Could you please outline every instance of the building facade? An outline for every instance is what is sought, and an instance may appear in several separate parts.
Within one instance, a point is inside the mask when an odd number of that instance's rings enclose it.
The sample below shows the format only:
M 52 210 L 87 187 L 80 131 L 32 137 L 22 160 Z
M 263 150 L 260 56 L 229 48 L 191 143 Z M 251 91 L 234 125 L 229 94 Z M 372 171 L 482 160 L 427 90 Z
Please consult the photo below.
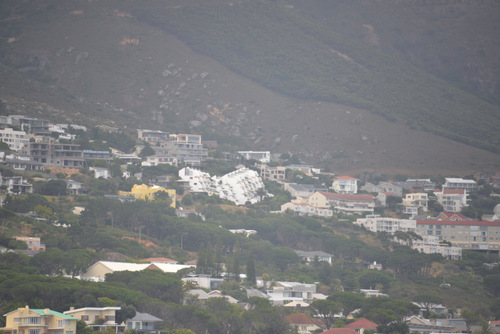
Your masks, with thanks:
M 334 179 L 332 184 L 332 188 L 336 193 L 343 194 L 356 194 L 358 190 L 357 187 L 357 183 L 358 179 L 348 176 L 339 176 Z
M 0 329 L 4 334 L 76 334 L 77 318 L 48 309 L 31 309 L 27 306 L 23 308 L 19 308 L 4 315 L 6 318 L 6 326 Z

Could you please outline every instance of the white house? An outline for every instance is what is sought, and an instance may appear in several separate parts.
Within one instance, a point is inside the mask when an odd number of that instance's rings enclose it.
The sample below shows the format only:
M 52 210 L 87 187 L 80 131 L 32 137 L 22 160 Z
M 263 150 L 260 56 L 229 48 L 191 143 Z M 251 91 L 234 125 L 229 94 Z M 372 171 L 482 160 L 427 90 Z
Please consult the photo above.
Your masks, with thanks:
M 368 215 L 364 218 L 359 218 L 353 223 L 357 225 L 362 225 L 368 230 L 376 233 L 379 232 L 386 232 L 393 235 L 396 231 L 409 232 L 416 232 L 417 228 L 416 224 L 416 220 L 408 219 L 402 219 L 386 217 L 382 217 L 378 215 Z
M 443 186 L 444 189 L 463 189 L 469 191 L 473 191 L 477 189 L 477 183 L 473 180 L 466 179 L 460 178 L 445 178 L 445 183 Z
M 331 187 L 336 193 L 343 194 L 356 194 L 358 190 L 357 187 L 357 183 L 358 179 L 353 177 L 347 176 L 339 176 L 334 179 Z
M 277 281 L 275 286 L 271 289 L 266 291 L 266 293 L 269 297 L 270 302 L 274 305 L 284 305 L 294 301 L 309 303 L 310 304 L 313 300 L 313 296 L 316 292 L 316 284 L 310 284 L 294 282 L 289 282 Z
M 438 190 L 434 191 L 434 195 L 436 195 L 438 203 L 442 205 L 444 210 L 448 212 L 460 212 L 464 206 L 468 206 L 467 201 L 468 195 L 466 189 L 448 189 L 444 188 L 443 190 Z

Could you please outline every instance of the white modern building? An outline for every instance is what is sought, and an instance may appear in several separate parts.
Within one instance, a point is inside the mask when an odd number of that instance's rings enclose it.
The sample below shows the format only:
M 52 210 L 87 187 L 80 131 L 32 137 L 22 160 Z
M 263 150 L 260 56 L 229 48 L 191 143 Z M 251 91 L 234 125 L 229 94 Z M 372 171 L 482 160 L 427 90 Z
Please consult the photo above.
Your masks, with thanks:
M 446 258 L 454 260 L 458 260 L 462 258 L 462 248 L 454 246 L 448 246 L 444 244 L 439 244 L 439 237 L 435 236 L 426 236 L 424 235 L 422 240 L 413 240 L 412 248 L 417 250 L 422 253 L 429 254 L 439 254 Z
M 291 302 L 304 302 L 310 304 L 313 300 L 313 296 L 316 292 L 316 284 L 310 284 L 294 282 L 289 282 L 277 281 L 275 286 L 272 289 L 266 290 L 266 293 L 269 297 L 270 302 L 274 305 L 282 306 Z
M 347 176 L 340 176 L 335 178 L 332 184 L 332 188 L 336 193 L 343 194 L 356 194 L 358 189 L 357 188 L 357 183 L 358 179 L 353 177 Z
M 445 184 L 443 185 L 443 189 L 463 189 L 469 191 L 473 191 L 477 189 L 477 183 L 473 180 L 466 179 L 460 178 L 445 178 Z
M 434 195 L 436 195 L 438 203 L 440 203 L 443 207 L 444 211 L 451 212 L 460 212 L 464 206 L 468 206 L 467 201 L 468 195 L 466 189 L 448 189 L 444 188 L 443 190 L 438 190 L 434 191 Z
M 269 163 L 270 161 L 270 155 L 271 157 L 270 151 L 238 151 L 238 152 L 241 156 L 247 160 L 256 160 L 262 163 Z
M 185 167 L 179 171 L 179 177 L 184 181 L 189 182 L 189 190 L 192 192 L 202 192 L 211 195 L 216 195 L 220 197 L 234 202 L 238 205 L 243 205 L 248 202 L 253 203 L 258 203 L 261 199 L 257 193 L 262 189 L 265 190 L 264 183 L 256 171 L 245 168 L 240 168 L 221 177 L 215 176 L 210 176 L 209 174 L 193 168 Z
M 386 217 L 382 217 L 378 215 L 368 215 L 364 218 L 359 218 L 353 223 L 357 225 L 364 226 L 366 229 L 375 233 L 382 232 L 386 232 L 393 235 L 396 231 L 409 232 L 416 232 L 416 220 L 408 219 L 402 219 Z

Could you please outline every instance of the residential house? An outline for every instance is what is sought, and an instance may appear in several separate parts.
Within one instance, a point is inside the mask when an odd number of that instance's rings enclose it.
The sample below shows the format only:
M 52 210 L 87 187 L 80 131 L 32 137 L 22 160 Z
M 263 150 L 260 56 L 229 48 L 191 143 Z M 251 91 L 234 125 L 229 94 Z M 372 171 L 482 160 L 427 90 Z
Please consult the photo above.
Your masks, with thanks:
M 309 251 L 295 250 L 293 251 L 297 254 L 301 261 L 303 261 L 306 263 L 311 263 L 315 261 L 315 260 L 327 262 L 331 265 L 333 261 L 334 257 L 333 255 L 325 252 L 319 251 Z
M 107 179 L 111 178 L 111 174 L 109 170 L 109 169 L 101 167 L 89 167 L 90 172 L 94 172 L 94 177 L 96 178 L 100 178 Z
M 196 166 L 200 166 L 202 162 L 206 160 L 208 156 L 208 149 L 204 148 L 201 139 L 202 135 L 190 134 L 169 134 L 169 142 L 166 146 L 172 148 L 170 155 L 175 156 L 178 162 L 182 162 L 188 165 Z
M 289 191 L 292 197 L 298 198 L 301 197 L 308 197 L 315 193 L 316 192 L 320 191 L 327 192 L 327 187 L 323 185 L 305 184 L 288 183 L 284 183 L 284 190 Z
M 409 191 L 411 190 L 415 191 L 420 190 L 424 192 L 433 191 L 436 187 L 436 183 L 431 181 L 430 179 L 407 179 L 406 181 L 400 182 L 395 182 L 393 183 L 399 186 L 400 186 L 405 190 Z
M 65 180 L 67 187 L 68 193 L 72 195 L 75 195 L 84 194 L 87 192 L 87 188 L 85 187 L 83 183 L 69 179 L 67 179 Z
M 17 127 L 24 131 L 32 133 L 38 135 L 50 135 L 49 126 L 49 121 L 35 118 L 31 118 L 26 116 L 20 115 L 9 115 L 8 118 L 8 123 L 12 125 L 13 127 Z
M 213 290 L 219 289 L 222 284 L 224 283 L 224 279 L 222 278 L 211 277 L 210 275 L 199 274 L 197 275 L 190 275 L 182 278 L 182 281 L 195 283 L 197 287 L 206 289 Z
M 465 220 L 469 220 L 471 219 L 459 213 L 455 212 L 442 212 L 438 215 L 437 219 L 444 220 L 460 221 Z
M 18 236 L 15 237 L 16 241 L 17 240 L 26 242 L 27 245 L 29 250 L 37 252 L 41 252 L 46 250 L 45 244 L 42 244 L 41 241 L 40 237 L 19 236 Z
M 378 185 L 375 185 L 369 182 L 365 182 L 365 185 L 361 187 L 361 190 L 371 193 L 378 193 L 382 192 L 386 193 L 390 193 L 394 194 L 394 196 L 398 197 L 402 197 L 403 193 L 403 187 L 400 186 L 390 182 L 381 182 L 380 181 Z
M 468 195 L 466 189 L 448 189 L 444 188 L 443 190 L 438 190 L 438 189 L 434 191 L 434 195 L 436 195 L 438 203 L 442 205 L 444 210 L 450 212 L 460 212 L 464 206 L 468 206 L 467 199 L 468 201 Z
M 382 217 L 378 215 L 368 215 L 364 218 L 359 218 L 353 223 L 357 225 L 364 226 L 368 230 L 375 233 L 385 232 L 393 235 L 396 231 L 409 232 L 416 232 L 416 221 L 411 219 L 402 219 L 386 217 Z
M 405 320 L 410 330 L 410 333 L 458 333 L 454 327 L 450 326 L 437 325 L 437 324 L 428 319 L 425 319 L 413 316 Z
M 94 150 L 83 150 L 83 156 L 85 160 L 99 160 L 108 161 L 108 162 L 112 160 L 112 158 L 111 154 L 109 150 L 100 151 Z
M 269 163 L 270 161 L 270 151 L 238 151 L 238 154 L 242 156 L 244 159 L 249 160 L 256 160 L 264 164 Z
M 343 328 L 348 328 L 354 330 L 359 334 L 363 334 L 365 330 L 376 330 L 378 326 L 377 324 L 365 318 L 361 318 L 357 320 L 344 326 Z
M 443 244 L 439 243 L 439 236 L 422 235 L 422 240 L 416 240 L 412 241 L 411 247 L 417 250 L 422 253 L 429 254 L 439 254 L 446 258 L 453 260 L 460 260 L 462 257 L 462 248 L 454 246 L 448 246 L 447 244 Z
M 229 230 L 231 233 L 241 235 L 247 237 L 247 238 L 253 235 L 256 235 L 257 233 L 257 231 L 256 230 L 240 229 L 229 229 Z
M 377 207 L 387 207 L 388 203 L 387 203 L 389 198 L 392 197 L 397 197 L 394 193 L 388 192 L 379 192 L 375 198 Z
M 316 292 L 316 284 L 310 284 L 294 282 L 289 282 L 277 281 L 275 286 L 271 289 L 266 290 L 266 293 L 269 297 L 270 302 L 274 305 L 278 305 L 282 306 L 289 303 L 293 301 L 305 302 L 310 304 L 313 300 L 313 296 Z
M 347 176 L 338 176 L 333 180 L 332 187 L 331 187 L 336 193 L 343 194 L 356 194 L 358 190 L 357 187 L 357 183 L 358 179 L 353 177 Z
M 407 214 L 411 217 L 418 215 L 419 210 L 428 211 L 428 193 L 408 193 L 403 199 L 402 203 L 403 209 L 403 213 Z
M 305 203 L 288 202 L 282 205 L 280 212 L 283 213 L 289 210 L 295 213 L 296 215 L 301 216 L 307 215 L 311 216 L 332 217 L 333 215 L 333 210 L 326 208 L 312 206 Z
M 264 179 L 277 181 L 280 180 L 285 180 L 286 178 L 286 167 L 282 166 L 278 166 L 272 167 L 268 166 L 265 164 L 261 164 L 260 167 L 260 176 Z
M 325 327 L 324 323 L 319 319 L 312 318 L 304 313 L 293 313 L 285 317 L 285 321 L 299 334 L 311 334 L 316 332 L 317 330 L 324 329 Z
M 477 189 L 477 183 L 473 180 L 458 178 L 445 178 L 445 182 L 443 186 L 443 189 L 462 189 L 468 191 L 473 191 Z
M 287 165 L 286 168 L 292 171 L 298 171 L 303 173 L 308 176 L 312 176 L 314 172 L 312 171 L 316 169 L 313 168 L 313 166 L 307 165 L 299 165 L 294 164 L 290 165 Z
M 347 214 L 372 214 L 375 206 L 374 197 L 370 195 L 359 194 L 340 194 L 325 192 L 316 192 L 308 198 L 308 205 L 326 208 L 331 207 L 334 211 Z
M 175 211 L 177 217 L 189 218 L 191 216 L 196 216 L 200 217 L 202 221 L 205 221 L 206 218 L 205 217 L 201 212 L 194 210 L 180 208 Z
M 384 293 L 383 293 L 379 290 L 369 288 L 371 289 L 360 289 L 360 291 L 364 296 L 368 298 L 371 297 L 388 297 L 388 295 Z
M 155 270 L 159 270 L 164 272 L 175 273 L 182 269 L 194 267 L 191 265 L 186 265 L 166 263 L 159 263 L 155 262 L 149 263 L 132 263 L 124 262 L 102 261 L 98 261 L 87 269 L 87 270 L 82 276 L 83 279 L 91 280 L 96 281 L 104 281 L 106 274 L 115 272 L 124 271 L 130 271 Z
M 35 137 L 35 142 L 30 142 L 26 149 L 26 153 L 30 156 L 33 161 L 44 164 L 44 165 L 71 168 L 82 168 L 85 164 L 85 160 L 83 156 L 83 152 L 78 144 L 63 144 L 50 137 Z
M 136 312 L 136 315 L 132 318 L 126 320 L 125 325 L 127 330 L 134 330 L 140 333 L 157 333 L 156 324 L 163 321 L 163 320 L 152 315 L 147 313 Z
M 161 143 L 168 143 L 169 139 L 169 134 L 165 132 L 157 130 L 139 129 L 137 129 L 138 136 L 138 140 L 147 142 L 152 145 L 158 145 Z
M 33 161 L 29 156 L 15 153 L 16 154 L 11 154 L 5 155 L 3 163 L 7 166 L 12 168 L 16 170 L 38 170 L 40 171 L 44 169 L 44 164 Z
M 500 222 L 495 222 L 468 220 L 462 221 L 440 220 L 417 220 L 417 233 L 423 236 L 437 236 L 439 240 L 445 240 L 451 242 L 453 246 L 480 251 L 486 251 L 498 253 L 500 249 Z
M 167 189 L 159 186 L 153 185 L 155 186 L 149 186 L 145 184 L 140 184 L 142 185 L 135 184 L 132 188 L 130 192 L 122 191 L 118 191 L 118 195 L 123 196 L 132 196 L 137 199 L 144 200 L 151 200 L 155 198 L 155 194 L 158 193 L 163 192 L 167 194 L 170 200 L 170 206 L 174 208 L 176 207 L 176 189 Z
M 111 307 L 85 307 L 76 309 L 72 306 L 69 310 L 64 312 L 64 314 L 68 315 L 80 320 L 84 321 L 87 325 L 95 331 L 104 331 L 110 328 L 116 333 L 123 333 L 125 328 L 123 324 L 116 323 L 116 311 L 121 310 L 121 307 Z
M 171 259 L 163 257 L 158 257 L 154 258 L 148 258 L 140 260 L 141 262 L 148 263 L 154 263 L 152 262 L 160 263 L 173 264 L 177 264 L 178 262 L 178 261 Z
M 24 177 L 22 176 L 3 177 L 0 173 L 0 185 L 5 187 L 8 193 L 17 195 L 22 194 L 26 194 L 33 193 L 33 185 L 22 178 Z
M 25 131 L 21 131 L 15 130 L 11 128 L 0 129 L 0 141 L 5 143 L 8 145 L 9 149 L 14 151 L 18 151 L 22 149 L 29 144 L 29 135 Z
M 448 308 L 440 304 L 430 303 L 423 303 L 411 302 L 415 305 L 418 306 L 420 310 L 419 313 L 420 316 L 424 316 L 423 315 L 425 311 L 429 311 L 435 314 L 440 315 L 444 315 L 448 313 Z
M 0 328 L 0 331 L 6 334 L 76 334 L 77 318 L 48 309 L 31 309 L 27 306 L 4 314 L 6 320 L 5 327 Z

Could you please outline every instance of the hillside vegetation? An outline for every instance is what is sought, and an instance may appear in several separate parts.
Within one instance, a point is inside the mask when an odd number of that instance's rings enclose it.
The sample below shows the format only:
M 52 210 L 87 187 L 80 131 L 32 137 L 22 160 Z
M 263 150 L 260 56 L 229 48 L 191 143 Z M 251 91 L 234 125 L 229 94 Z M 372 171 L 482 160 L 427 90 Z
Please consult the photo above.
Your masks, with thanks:
M 174 34 L 197 51 L 216 59 L 229 68 L 269 88 L 290 96 L 311 100 L 329 101 L 371 110 L 391 120 L 403 119 L 410 125 L 474 146 L 498 152 L 499 138 L 495 136 L 496 122 L 500 114 L 500 109 L 448 84 L 396 57 L 385 54 L 376 49 L 355 42 L 311 20 L 305 19 L 286 7 L 263 1 L 246 1 L 241 3 L 213 5 L 191 5 L 168 8 L 161 6 L 141 7 L 135 12 L 138 19 L 163 29 Z

